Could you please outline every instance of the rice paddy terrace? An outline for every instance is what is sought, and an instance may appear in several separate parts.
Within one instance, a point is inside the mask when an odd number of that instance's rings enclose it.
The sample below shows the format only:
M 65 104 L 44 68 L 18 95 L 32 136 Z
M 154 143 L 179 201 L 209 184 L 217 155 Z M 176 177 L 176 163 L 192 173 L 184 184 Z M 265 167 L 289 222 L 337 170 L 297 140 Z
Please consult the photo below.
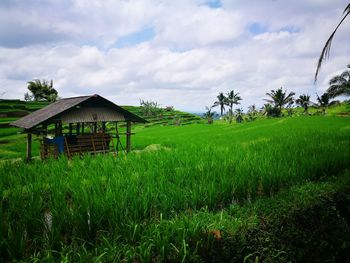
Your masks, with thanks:
M 4 161 L 0 163 L 0 217 L 0 261 L 89 262 L 305 262 L 348 262 L 350 252 L 350 161 L 350 118 L 346 116 L 300 116 L 283 118 L 263 119 L 241 124 L 230 124 L 219 121 L 210 126 L 203 122 L 186 125 L 155 125 L 151 127 L 137 126 L 133 142 L 134 151 L 128 154 L 89 156 L 81 158 L 35 161 L 31 163 Z

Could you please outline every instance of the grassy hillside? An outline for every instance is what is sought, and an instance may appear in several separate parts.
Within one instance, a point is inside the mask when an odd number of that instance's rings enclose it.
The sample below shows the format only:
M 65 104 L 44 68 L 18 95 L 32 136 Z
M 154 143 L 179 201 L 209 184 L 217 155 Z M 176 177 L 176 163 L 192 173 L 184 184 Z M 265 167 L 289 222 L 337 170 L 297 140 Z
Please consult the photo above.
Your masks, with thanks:
M 346 261 L 349 254 L 349 199 L 350 118 L 341 117 L 310 116 L 305 117 L 269 119 L 236 125 L 219 122 L 213 125 L 199 124 L 180 126 L 170 126 L 138 127 L 133 142 L 137 150 L 127 155 L 77 158 L 72 160 L 61 159 L 44 162 L 36 161 L 30 164 L 3 162 L 0 167 L 0 190 L 2 197 L 0 231 L 0 254 L 3 260 L 15 259 L 47 261 L 117 261 L 152 262 L 165 261 L 224 262 L 230 260 L 252 262 L 262 261 L 273 262 L 307 262 L 318 257 L 322 261 Z

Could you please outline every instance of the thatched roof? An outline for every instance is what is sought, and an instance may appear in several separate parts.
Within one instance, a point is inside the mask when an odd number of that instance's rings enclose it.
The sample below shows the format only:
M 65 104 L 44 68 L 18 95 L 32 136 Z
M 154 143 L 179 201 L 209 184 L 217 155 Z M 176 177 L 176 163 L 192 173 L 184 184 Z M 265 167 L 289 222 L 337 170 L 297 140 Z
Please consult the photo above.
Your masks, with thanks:
M 75 122 L 113 121 L 126 121 L 147 123 L 146 120 L 124 109 L 110 101 L 96 94 L 96 95 L 67 98 L 59 100 L 22 118 L 10 123 L 10 125 L 29 130 L 41 124 L 49 124 L 59 120 L 65 122 L 74 119 Z M 96 114 L 92 113 L 96 109 Z

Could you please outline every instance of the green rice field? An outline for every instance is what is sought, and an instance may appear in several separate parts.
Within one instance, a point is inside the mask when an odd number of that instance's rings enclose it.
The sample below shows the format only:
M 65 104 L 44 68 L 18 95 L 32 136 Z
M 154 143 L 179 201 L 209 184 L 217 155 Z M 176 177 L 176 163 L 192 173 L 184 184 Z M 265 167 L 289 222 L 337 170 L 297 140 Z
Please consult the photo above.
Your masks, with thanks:
M 331 116 L 305 116 L 288 118 L 260 119 L 251 123 L 231 124 L 220 122 L 210 125 L 204 123 L 178 126 L 135 127 L 136 135 L 131 138 L 134 151 L 128 154 L 89 156 L 83 158 L 34 161 L 29 164 L 19 161 L 2 161 L 0 165 L 0 191 L 1 195 L 0 218 L 0 261 L 19 260 L 37 262 L 214 262 L 225 262 L 231 260 L 238 262 L 275 262 L 304 261 L 315 253 L 324 258 L 345 259 L 350 246 L 350 241 L 345 238 L 349 232 L 347 217 L 350 213 L 349 203 L 338 207 L 338 195 L 343 194 L 346 201 L 350 196 L 350 118 Z M 330 229 L 328 223 L 307 234 L 310 228 L 306 224 L 321 217 L 332 225 Z

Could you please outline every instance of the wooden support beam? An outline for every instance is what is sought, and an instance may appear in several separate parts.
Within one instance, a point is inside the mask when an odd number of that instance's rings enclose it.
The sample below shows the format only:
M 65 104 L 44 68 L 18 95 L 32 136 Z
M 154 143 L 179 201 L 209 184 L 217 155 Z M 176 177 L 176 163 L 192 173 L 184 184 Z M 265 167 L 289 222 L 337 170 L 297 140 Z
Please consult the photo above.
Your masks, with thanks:
M 131 122 L 129 121 L 127 121 L 126 130 L 126 151 L 129 152 L 131 151 Z
M 69 123 L 69 135 L 72 135 L 73 125 L 72 123 Z
M 102 124 L 102 132 L 105 133 L 106 129 L 106 122 L 103 121 Z
M 77 123 L 76 126 L 76 134 L 79 135 L 80 133 L 80 128 L 81 124 L 79 123 Z
M 61 136 L 62 136 L 63 132 L 62 131 L 62 123 L 63 122 L 59 121 L 58 126 L 59 131 L 58 129 L 58 135 Z
M 55 137 L 59 135 L 58 130 L 58 124 L 59 123 L 55 122 Z
M 84 126 L 85 123 L 83 121 L 82 126 L 82 135 L 84 132 L 84 128 L 85 124 Z
M 97 131 L 97 122 L 94 122 L 94 129 L 93 133 L 96 133 Z
M 32 157 L 32 135 L 33 134 L 29 133 L 27 135 L 27 144 L 26 159 L 27 161 L 31 161 Z
M 47 137 L 48 132 L 47 128 L 47 124 L 44 123 L 42 126 L 42 128 L 44 132 L 43 131 L 45 137 L 46 135 Z

